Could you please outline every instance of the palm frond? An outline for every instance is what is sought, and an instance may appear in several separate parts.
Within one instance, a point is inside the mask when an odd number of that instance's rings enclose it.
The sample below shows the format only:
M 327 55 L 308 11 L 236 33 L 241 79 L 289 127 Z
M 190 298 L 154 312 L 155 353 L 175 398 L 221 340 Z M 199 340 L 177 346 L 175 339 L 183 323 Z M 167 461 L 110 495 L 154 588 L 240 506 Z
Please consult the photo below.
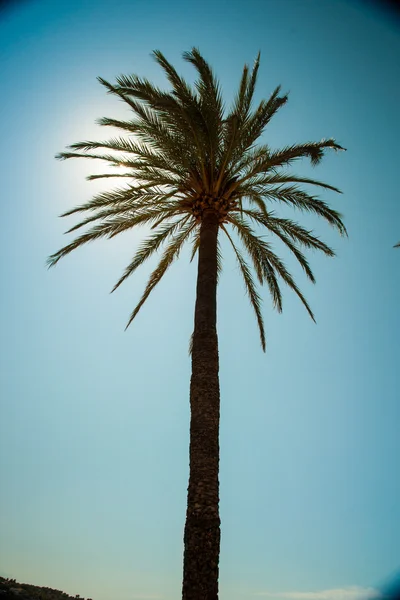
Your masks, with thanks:
M 332 257 L 335 256 L 335 252 L 327 245 L 309 231 L 304 228 L 297 223 L 290 219 L 280 218 L 276 217 L 270 212 L 267 217 L 266 215 L 260 211 L 256 211 L 246 210 L 245 213 L 256 220 L 259 224 L 263 225 L 268 229 L 274 233 L 281 232 L 288 235 L 293 241 L 299 243 L 306 248 L 319 250 L 328 256 Z
M 244 181 L 246 176 L 246 175 L 252 172 L 255 167 L 261 162 L 265 162 L 270 153 L 269 147 L 265 144 L 252 148 L 249 148 L 240 158 L 236 160 L 235 164 L 231 166 L 231 174 L 237 176 L 242 182 L 242 177 Z
M 324 219 L 342 235 L 347 237 L 347 232 L 340 213 L 329 207 L 327 203 L 307 193 L 295 186 L 278 186 L 274 188 L 259 190 L 266 198 L 279 201 L 292 206 L 305 212 L 313 213 Z
M 246 63 L 243 68 L 242 74 L 237 94 L 236 95 L 231 110 L 228 115 L 226 121 L 226 125 L 232 123 L 232 120 L 237 120 L 241 122 L 245 119 L 246 115 L 246 94 L 248 86 L 249 78 L 249 68 Z M 229 138 L 229 134 L 227 130 L 228 136 Z
M 274 270 L 283 280 L 296 294 L 302 302 L 313 321 L 315 322 L 315 318 L 313 313 L 304 296 L 301 292 L 284 264 L 271 249 L 270 245 L 265 242 L 253 234 L 250 227 L 242 220 L 236 216 L 230 218 L 229 222 L 234 226 L 241 237 L 246 248 L 259 248 L 259 259 L 263 267 L 265 275 L 265 279 L 268 283 L 273 300 L 276 307 L 281 313 L 282 309 L 282 299 L 280 290 L 275 275 Z M 248 252 L 254 252 L 252 249 Z
M 250 74 L 248 65 L 244 65 L 241 79 L 238 90 L 231 109 L 227 117 L 227 123 L 235 119 L 240 125 L 239 130 L 243 128 L 244 125 L 250 116 L 251 105 L 255 89 L 260 62 L 260 52 L 259 52 L 254 62 L 251 73 Z M 230 145 L 229 140 L 227 145 Z
M 194 234 L 194 238 L 192 243 L 192 247 L 190 259 L 190 262 L 192 262 L 199 248 L 200 244 L 200 230 L 199 228 L 195 230 Z
M 59 251 L 51 255 L 47 260 L 48 267 L 50 268 L 56 265 L 60 259 L 64 257 L 77 248 L 90 242 L 105 237 L 110 238 L 133 226 L 128 220 L 115 219 L 95 226 L 85 233 L 79 236 L 73 241 L 59 250 Z
M 194 47 L 191 51 L 185 52 L 183 54 L 183 58 L 194 66 L 198 73 L 200 78 L 198 82 L 195 83 L 199 95 L 200 101 L 213 108 L 215 122 L 219 127 L 223 119 L 223 102 L 220 87 L 211 67 L 203 57 L 198 49 Z
M 127 329 L 134 319 L 152 291 L 162 278 L 167 270 L 175 259 L 177 258 L 182 247 L 187 238 L 196 224 L 192 222 L 187 225 L 182 231 L 173 238 L 166 248 L 157 267 L 150 276 L 148 283 L 142 296 L 139 302 L 131 314 L 125 329 Z
M 346 149 L 336 143 L 334 139 L 330 138 L 319 142 L 310 142 L 303 144 L 295 144 L 274 152 L 272 152 L 267 162 L 266 168 L 265 170 L 289 165 L 294 161 L 303 158 L 309 158 L 312 165 L 315 166 L 321 161 L 325 153 L 326 149 L 343 150 Z
M 196 97 L 190 92 L 190 88 L 186 89 L 182 79 L 177 76 L 181 81 L 181 85 L 176 81 L 176 87 L 174 91 L 178 97 L 162 91 L 154 86 L 151 82 L 146 79 L 132 75 L 130 76 L 120 76 L 116 78 L 118 85 L 114 87 L 124 95 L 133 96 L 146 103 L 151 110 L 168 126 L 175 135 L 180 137 L 182 144 L 186 144 L 188 149 L 195 145 L 198 159 L 204 160 L 204 146 L 202 136 L 204 129 L 204 122 L 198 106 Z M 171 71 L 169 76 L 173 77 Z
M 266 217 L 269 214 L 266 205 L 266 203 L 262 195 L 256 191 L 248 190 L 246 194 L 246 197 L 249 202 L 250 205 L 255 204 L 261 213 L 262 212 Z M 243 213 L 243 208 L 242 211 Z
M 342 194 L 341 190 L 336 187 L 320 181 L 311 178 L 299 177 L 291 174 L 277 173 L 267 174 L 257 181 L 257 185 L 270 185 L 275 186 L 276 184 L 291 183 L 303 183 L 324 188 Z
M 278 151 L 271 151 L 269 147 L 264 145 L 244 155 L 235 167 L 234 172 L 237 174 L 244 170 L 237 182 L 237 187 L 242 186 L 245 182 L 249 182 L 251 186 L 258 185 L 267 185 L 279 183 L 294 182 L 301 182 L 319 186 L 341 193 L 338 189 L 325 183 L 319 182 L 309 178 L 301 178 L 289 174 L 279 173 L 275 170 L 286 167 L 294 161 L 303 158 L 310 158 L 312 164 L 316 165 L 322 158 L 327 148 L 333 148 L 336 150 L 345 150 L 333 140 L 323 140 L 320 142 L 289 146 Z
M 177 168 L 178 167 L 189 169 L 192 164 L 196 162 L 196 158 L 192 146 L 188 146 L 186 137 L 178 134 L 172 130 L 168 123 L 164 122 L 157 113 L 143 106 L 139 120 L 133 121 L 124 121 L 108 118 L 102 118 L 96 121 L 100 126 L 109 126 L 126 131 L 134 135 L 150 148 L 161 153 L 167 159 Z
M 202 56 L 197 48 L 192 48 L 192 51 L 183 53 L 183 58 L 195 67 L 199 75 L 199 79 L 195 84 L 199 97 L 199 106 L 204 122 L 207 133 L 207 137 L 209 148 L 209 163 L 211 171 L 210 180 L 214 180 L 214 171 L 219 158 L 223 129 L 223 117 L 224 109 L 220 87 L 210 66 Z
M 95 149 L 109 149 L 120 152 L 127 152 L 132 154 L 141 160 L 141 164 L 144 166 L 170 171 L 176 175 L 181 176 L 186 172 L 181 166 L 174 165 L 163 155 L 159 152 L 156 152 L 149 149 L 148 145 L 141 143 L 134 142 L 128 138 L 114 138 L 109 140 L 100 142 L 92 141 L 85 141 L 72 144 L 69 148 L 76 150 L 82 150 L 86 152 Z
M 254 234 L 251 228 L 245 220 L 237 215 L 230 215 L 228 222 L 232 225 L 237 232 L 251 259 L 258 278 L 261 284 L 266 282 L 270 292 L 274 307 L 280 312 L 282 312 L 282 296 L 278 282 L 270 258 L 274 255 L 269 244 Z
M 123 101 L 136 113 L 140 115 L 142 112 L 144 107 L 141 106 L 141 105 L 125 94 L 119 89 L 101 77 L 97 77 L 98 82 L 106 88 L 108 93 L 112 94 L 117 96 Z
M 174 125 L 179 124 L 180 131 L 183 123 L 194 140 L 198 151 L 204 160 L 204 145 L 207 128 L 207 124 L 203 115 L 198 97 L 193 92 L 188 83 L 178 74 L 176 70 L 160 51 L 157 50 L 153 52 L 153 56 L 158 63 L 163 69 L 173 88 L 173 94 L 180 101 L 177 103 L 163 96 L 161 107 L 167 101 L 168 111 L 167 117 L 170 118 L 171 112 L 175 114 Z M 156 103 L 154 107 L 159 110 L 158 100 L 157 96 L 153 94 Z M 146 101 L 152 102 L 147 96 Z M 136 88 L 138 83 L 136 79 Z M 148 88 L 148 81 L 146 83 Z
M 269 256 L 269 259 L 273 268 L 279 275 L 288 286 L 288 287 L 292 289 L 299 298 L 306 309 L 311 318 L 315 323 L 315 318 L 313 313 L 309 305 L 304 296 L 296 284 L 288 270 L 286 268 L 284 264 L 275 254 L 271 252 Z
M 120 216 L 125 215 L 126 218 L 130 218 L 135 214 L 142 208 L 148 208 L 148 205 L 145 203 L 137 205 L 137 204 L 133 207 L 130 202 L 124 205 L 120 203 L 120 204 L 101 210 L 99 210 L 95 213 L 87 217 L 77 224 L 73 226 L 64 233 L 67 234 L 71 233 L 93 222 L 100 220 L 105 220 L 109 217 L 120 215 Z
M 223 157 L 221 161 L 220 173 L 215 186 L 216 192 L 221 188 L 221 183 L 232 156 L 235 151 L 244 123 L 247 117 L 246 99 L 249 82 L 249 70 L 248 65 L 244 65 L 241 79 L 238 91 L 236 95 L 231 109 L 226 118 L 222 124 L 223 128 L 222 135 L 222 153 Z
M 237 165 L 247 161 L 246 157 L 247 152 L 251 152 L 253 145 L 261 135 L 274 114 L 287 102 L 287 95 L 279 96 L 280 86 L 275 89 L 268 101 L 261 101 L 255 112 L 250 116 L 246 100 L 246 94 L 248 83 L 246 83 L 246 87 L 243 93 L 242 86 L 240 93 L 235 102 L 235 109 L 228 117 L 226 121 L 224 144 L 224 157 L 222 163 L 223 170 L 229 166 L 232 175 L 238 174 L 243 167 Z
M 260 59 L 261 53 L 259 51 L 255 60 L 253 66 L 248 82 L 243 104 L 244 112 L 247 113 L 250 111 L 256 85 L 258 72 L 260 63 Z
M 256 255 L 256 249 L 259 248 L 258 259 L 265 269 L 266 281 L 270 284 L 267 278 L 268 274 L 271 278 L 271 271 L 275 271 L 300 299 L 313 321 L 315 322 L 315 318 L 311 309 L 304 296 L 296 284 L 293 278 L 282 262 L 271 249 L 269 245 L 254 235 L 251 229 L 240 217 L 231 215 L 229 221 L 236 229 L 251 256 Z M 275 303 L 280 311 L 282 310 L 280 291 L 278 298 L 275 298 L 276 291 L 274 282 L 271 280 L 270 290 Z
M 63 152 L 58 154 L 54 157 L 60 160 L 64 160 L 72 158 L 83 158 L 103 160 L 109 163 L 113 166 L 127 166 L 122 157 L 118 157 L 115 155 L 111 155 L 91 154 L 87 153 L 67 152 Z
M 135 270 L 149 258 L 153 253 L 157 251 L 164 242 L 175 233 L 177 229 L 181 229 L 186 223 L 188 219 L 188 215 L 180 220 L 167 224 L 162 227 L 151 236 L 142 242 L 142 243 L 131 262 L 125 269 L 123 274 L 114 286 L 111 292 L 113 292 L 129 277 L 133 274 Z
M 268 101 L 262 100 L 253 115 L 246 120 L 244 127 L 239 144 L 238 144 L 232 157 L 233 162 L 236 163 L 236 161 L 241 159 L 243 153 L 250 149 L 256 141 L 262 134 L 267 125 L 280 108 L 286 104 L 288 98 L 287 94 L 280 96 L 279 95 L 281 87 L 279 85 L 271 95 Z
M 113 178 L 132 178 L 132 174 L 127 172 L 123 173 L 120 173 L 116 172 L 114 173 L 90 174 L 86 178 L 87 181 L 92 181 L 100 179 Z
M 269 217 L 269 229 L 275 233 L 278 230 L 282 231 L 290 237 L 294 241 L 301 244 L 302 246 L 306 248 L 318 250 L 330 257 L 335 257 L 335 251 L 317 237 L 310 231 L 302 227 L 297 223 L 290 219 L 287 219 L 275 217 L 270 214 Z
M 103 192 L 95 196 L 88 202 L 67 211 L 59 216 L 64 217 L 77 213 L 88 211 L 92 211 L 109 207 L 114 207 L 120 205 L 124 206 L 129 203 L 133 210 L 143 204 L 152 205 L 161 205 L 177 194 L 177 189 L 167 193 L 156 188 L 150 191 L 144 187 L 140 186 L 130 186 L 127 188 L 118 188 L 108 192 Z
M 85 233 L 79 236 L 69 244 L 65 246 L 47 259 L 48 267 L 53 267 L 62 258 L 77 248 L 90 242 L 96 239 L 105 238 L 111 239 L 119 234 L 129 230 L 138 225 L 142 225 L 159 219 L 161 211 L 157 208 L 151 207 L 146 210 L 138 211 L 138 213 L 130 215 L 118 215 L 110 218 L 106 218 L 103 223 L 97 224 Z M 176 210 L 166 211 L 166 216 L 170 217 L 176 214 Z
M 125 131 L 129 132 L 129 134 L 136 134 L 140 128 L 138 123 L 135 121 L 124 121 L 112 118 L 106 117 L 102 117 L 96 120 L 96 124 L 103 126 L 111 127 Z
M 178 203 L 171 204 L 159 203 L 155 207 L 148 203 L 143 203 L 134 207 L 129 205 L 122 206 L 120 205 L 100 211 L 88 217 L 65 232 L 66 234 L 71 233 L 85 226 L 90 223 L 100 220 L 106 220 L 110 217 L 117 217 L 129 221 L 134 226 L 152 222 L 156 219 L 156 223 L 151 227 L 153 228 L 162 222 L 166 219 L 176 216 L 184 212 L 180 207 Z
M 293 241 L 278 228 L 276 228 L 276 231 L 272 225 L 271 231 L 277 235 L 281 240 L 289 249 L 295 257 L 311 282 L 315 284 L 315 278 L 310 267 L 308 262 L 304 255 L 299 249 Z M 259 218 L 258 214 L 254 211 L 245 210 L 244 213 L 245 214 L 256 221 L 257 223 L 265 226 L 264 220 Z
M 109 93 L 115 94 L 128 103 L 140 120 L 128 122 L 102 118 L 97 122 L 101 125 L 109 125 L 127 130 L 135 134 L 151 147 L 157 146 L 166 149 L 169 157 L 174 162 L 178 156 L 182 164 L 186 164 L 185 154 L 195 158 L 190 149 L 188 134 L 190 127 L 181 127 L 185 122 L 188 126 L 187 119 L 182 119 L 180 107 L 171 95 L 163 92 L 154 86 L 147 80 L 134 76 L 117 76 L 117 85 L 113 86 L 101 78 L 97 79 L 108 89 Z M 149 107 L 144 104 L 132 99 L 131 95 L 149 104 Z M 184 148 L 186 152 L 179 151 L 179 147 Z M 173 131 L 171 136 L 171 128 Z
M 261 345 L 264 353 L 266 349 L 266 345 L 264 325 L 263 318 L 261 312 L 261 299 L 257 291 L 251 275 L 251 271 L 248 265 L 237 248 L 232 238 L 224 225 L 222 225 L 222 228 L 226 234 L 234 250 L 243 278 L 250 302 L 254 310 L 258 325 L 260 336 Z
M 259 283 L 262 284 L 264 280 L 264 272 L 262 258 L 261 259 L 263 252 L 261 240 L 257 237 L 248 225 L 238 216 L 231 215 L 229 219 L 229 223 L 234 226 L 252 261 Z
M 147 164 L 143 161 L 131 159 L 123 156 L 119 157 L 112 155 L 107 155 L 71 152 L 65 152 L 57 155 L 56 158 L 62 159 L 77 158 L 99 159 L 108 162 L 111 166 L 116 167 L 130 168 L 132 171 L 127 175 L 142 181 L 150 182 L 152 186 L 174 186 L 180 182 L 181 171 L 170 169 L 167 163 L 157 163 L 157 156 Z M 90 176 L 90 180 L 97 177 Z M 104 178 L 104 175 L 99 176 Z
M 198 104 L 197 99 L 190 86 L 177 72 L 173 66 L 166 58 L 161 51 L 155 50 L 152 54 L 157 63 L 161 66 L 173 88 L 174 95 L 181 101 L 182 105 L 186 107 L 187 105 L 198 108 Z M 152 98 L 156 97 L 152 89 Z M 138 81 L 136 83 L 136 88 Z

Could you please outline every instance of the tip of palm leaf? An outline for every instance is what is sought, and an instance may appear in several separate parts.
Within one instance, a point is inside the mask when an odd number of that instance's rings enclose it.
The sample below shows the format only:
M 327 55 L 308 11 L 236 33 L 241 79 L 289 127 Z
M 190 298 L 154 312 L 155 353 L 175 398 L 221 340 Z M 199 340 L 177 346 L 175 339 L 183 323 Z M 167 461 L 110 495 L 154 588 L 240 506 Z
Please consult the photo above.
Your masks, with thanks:
M 59 215 L 59 218 L 66 217 L 66 216 L 70 216 L 75 213 L 78 212 L 79 212 L 79 208 L 73 208 Z
M 110 291 L 110 295 L 111 294 L 116 291 L 116 289 L 120 286 L 121 282 L 122 281 L 118 281 L 113 287 Z
M 78 224 L 63 232 L 63 235 L 65 235 L 73 232 L 80 228 L 82 225 L 80 224 Z
M 111 87 L 109 83 L 105 79 L 100 76 L 97 76 L 96 78 L 98 82 L 102 84 L 104 86 L 109 88 L 110 87 Z
M 336 142 L 333 138 L 331 138 L 327 140 L 325 139 L 321 140 L 321 141 L 326 143 L 332 148 L 336 151 L 344 151 L 348 150 Z
M 53 267 L 57 264 L 58 260 L 59 259 L 55 259 L 54 255 L 50 256 L 46 259 L 45 264 L 47 267 L 47 269 L 49 269 Z
M 128 331 L 127 330 L 131 324 L 133 320 L 133 317 L 131 316 L 127 324 L 124 329 L 124 331 Z

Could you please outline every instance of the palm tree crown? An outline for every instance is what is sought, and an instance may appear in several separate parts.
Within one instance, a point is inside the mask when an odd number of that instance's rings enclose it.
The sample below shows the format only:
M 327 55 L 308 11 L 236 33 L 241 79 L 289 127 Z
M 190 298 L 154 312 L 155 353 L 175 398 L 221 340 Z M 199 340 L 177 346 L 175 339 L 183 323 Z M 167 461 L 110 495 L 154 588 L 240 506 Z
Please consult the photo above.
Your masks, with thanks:
M 112 191 L 98 194 L 88 202 L 67 212 L 61 216 L 84 213 L 86 217 L 68 231 L 73 232 L 89 224 L 90 228 L 47 259 L 49 266 L 53 266 L 63 257 L 80 246 L 98 238 L 111 238 L 138 225 L 149 223 L 154 231 L 142 244 L 114 287 L 113 291 L 153 254 L 163 247 L 159 264 L 152 273 L 140 301 L 130 316 L 127 326 L 131 323 L 150 294 L 181 250 L 186 241 L 192 244 L 192 260 L 199 248 L 201 223 L 204 213 L 211 211 L 217 213 L 220 227 L 232 245 L 258 325 L 262 346 L 265 351 L 265 338 L 260 296 L 256 283 L 267 284 L 275 309 L 282 311 L 282 297 L 279 281 L 283 280 L 297 295 L 313 320 L 313 314 L 306 300 L 282 261 L 274 252 L 271 244 L 256 234 L 254 227 L 264 228 L 278 238 L 289 248 L 311 281 L 316 281 L 302 250 L 311 247 L 333 257 L 333 250 L 295 221 L 277 216 L 270 208 L 278 201 L 295 208 L 319 215 L 345 236 L 346 231 L 340 215 L 323 201 L 303 189 L 302 183 L 339 192 L 337 188 L 313 179 L 293 175 L 287 169 L 296 159 L 309 158 L 314 166 L 318 164 L 327 149 L 344 150 L 332 139 L 296 144 L 275 151 L 265 144 L 256 144 L 271 118 L 287 101 L 288 97 L 277 87 L 269 98 L 254 107 L 252 102 L 259 68 L 260 55 L 251 70 L 245 65 L 236 96 L 229 111 L 224 108 L 220 86 L 208 64 L 197 49 L 193 49 L 182 56 L 197 70 L 198 78 L 193 88 L 181 77 L 159 50 L 152 54 L 166 74 L 172 89 L 164 92 L 146 79 L 134 75 L 117 77 L 113 85 L 99 77 L 100 82 L 107 90 L 127 103 L 133 112 L 132 120 L 99 119 L 99 125 L 120 128 L 126 135 L 103 141 L 83 141 L 69 146 L 70 151 L 56 155 L 61 159 L 80 157 L 103 160 L 111 165 L 123 167 L 129 171 L 93 175 L 88 178 L 125 177 L 133 182 Z M 113 152 L 97 154 L 97 150 Z

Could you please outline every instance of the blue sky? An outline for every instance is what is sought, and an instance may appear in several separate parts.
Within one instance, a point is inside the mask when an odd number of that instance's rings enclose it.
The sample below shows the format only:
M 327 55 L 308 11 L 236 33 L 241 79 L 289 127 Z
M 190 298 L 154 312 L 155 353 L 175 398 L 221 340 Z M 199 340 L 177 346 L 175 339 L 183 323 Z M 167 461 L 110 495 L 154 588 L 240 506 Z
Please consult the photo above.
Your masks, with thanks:
M 190 80 L 191 68 L 181 60 L 181 52 L 197 45 L 219 75 L 227 101 L 232 98 L 243 64 L 262 52 L 257 98 L 267 96 L 279 83 L 290 92 L 289 102 L 271 124 L 264 137 L 272 146 L 333 136 L 348 152 L 328 155 L 315 174 L 344 191 L 342 197 L 329 192 L 322 196 L 343 213 L 350 239 L 341 239 L 323 224 L 298 213 L 297 217 L 336 249 L 337 259 L 310 255 L 318 285 L 312 287 L 281 250 L 316 313 L 317 325 L 313 324 L 296 298 L 285 290 L 283 315 L 274 313 L 266 291 L 264 308 L 268 346 L 266 356 L 260 350 L 256 326 L 232 254 L 227 249 L 218 298 L 222 405 L 221 446 L 221 497 L 222 541 L 220 571 L 220 599 L 358 600 L 398 567 L 400 559 L 399 406 L 400 251 L 392 248 L 400 239 L 400 202 L 398 189 L 400 72 L 400 24 L 368 3 L 325 0 L 270 0 L 185 2 L 72 0 L 68 3 L 30 1 L 3 13 L 0 20 L 2 101 L 0 147 L 2 162 L 1 244 L 0 477 L 0 575 L 100 600 L 175 599 L 180 595 L 183 532 L 188 471 L 189 377 L 188 341 L 192 330 L 196 268 L 184 252 L 126 333 L 123 328 L 151 270 L 149 263 L 113 295 L 108 293 L 133 254 L 143 232 L 85 247 L 47 272 L 44 259 L 63 244 L 68 223 L 56 216 L 104 188 L 104 183 L 85 182 L 85 176 L 102 168 L 82 161 L 59 163 L 52 157 L 75 140 L 105 138 L 110 134 L 94 124 L 97 117 L 126 115 L 122 105 L 105 94 L 95 77 L 112 80 L 117 74 L 136 72 L 162 85 L 166 84 L 149 53 L 158 47 Z M 311 166 L 300 164 L 297 173 L 311 173 Z

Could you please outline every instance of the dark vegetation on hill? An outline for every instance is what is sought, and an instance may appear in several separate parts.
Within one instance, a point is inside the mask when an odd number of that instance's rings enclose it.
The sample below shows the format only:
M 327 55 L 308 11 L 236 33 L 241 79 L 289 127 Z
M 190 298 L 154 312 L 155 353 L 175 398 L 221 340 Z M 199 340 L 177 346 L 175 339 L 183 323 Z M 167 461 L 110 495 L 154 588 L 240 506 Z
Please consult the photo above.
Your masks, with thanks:
M 41 587 L 23 583 L 19 583 L 14 579 L 6 579 L 0 576 L 0 600 L 78 600 L 85 600 L 78 595 L 71 596 L 64 592 L 47 587 Z

